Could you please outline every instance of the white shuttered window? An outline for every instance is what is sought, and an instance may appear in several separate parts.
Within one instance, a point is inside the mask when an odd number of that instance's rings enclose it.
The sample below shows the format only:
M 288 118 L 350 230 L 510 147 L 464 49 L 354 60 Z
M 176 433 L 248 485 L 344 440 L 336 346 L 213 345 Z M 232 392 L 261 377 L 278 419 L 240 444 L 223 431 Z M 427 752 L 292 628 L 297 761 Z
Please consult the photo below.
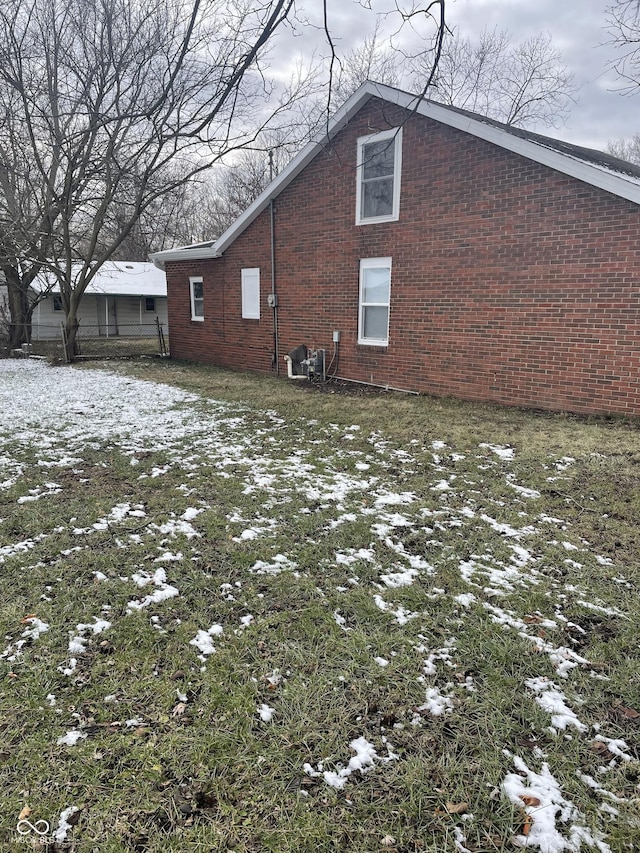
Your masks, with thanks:
M 246 268 L 241 270 L 242 317 L 244 319 L 260 319 L 260 268 Z

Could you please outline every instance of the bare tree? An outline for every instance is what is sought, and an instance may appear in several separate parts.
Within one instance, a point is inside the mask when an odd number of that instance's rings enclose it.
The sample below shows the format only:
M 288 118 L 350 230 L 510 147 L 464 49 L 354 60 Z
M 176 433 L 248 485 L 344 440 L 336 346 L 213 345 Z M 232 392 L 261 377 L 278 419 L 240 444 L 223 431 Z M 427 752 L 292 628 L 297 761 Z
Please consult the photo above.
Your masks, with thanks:
M 620 51 L 619 58 L 613 62 L 613 66 L 617 72 L 626 82 L 626 87 L 623 91 L 629 94 L 633 94 L 637 92 L 640 85 L 640 0 L 618 0 L 607 9 L 607 18 L 609 30 L 613 37 L 613 43 Z
M 557 126 L 566 119 L 576 92 L 573 78 L 562 61 L 561 54 L 553 47 L 550 35 L 540 33 L 523 42 L 514 44 L 512 35 L 507 30 L 485 30 L 477 41 L 463 38 L 455 31 L 446 38 L 431 97 L 436 101 L 470 110 L 514 126 Z M 419 59 L 413 66 L 422 73 L 422 64 Z
M 381 38 L 380 23 L 378 20 L 372 33 L 366 37 L 359 46 L 348 52 L 340 62 L 336 75 L 334 89 L 334 98 L 337 103 L 346 101 L 358 88 L 364 81 L 371 80 L 391 86 L 398 86 L 402 76 L 398 52 L 393 50 L 389 42 L 385 44 Z
M 610 141 L 607 146 L 607 152 L 623 160 L 640 166 L 640 133 L 636 133 L 631 139 L 622 139 Z
M 156 202 L 180 193 L 186 182 L 236 150 L 250 146 L 277 115 L 280 125 L 289 106 L 324 81 L 295 74 L 289 85 L 276 87 L 268 78 L 268 49 L 284 26 L 304 27 L 293 0 L 6 0 L 0 11 L 0 114 L 8 119 L 0 129 L 0 267 L 4 269 L 10 291 L 21 297 L 10 301 L 12 316 L 24 317 L 30 279 L 45 267 L 57 279 L 65 312 L 68 356 L 74 356 L 80 299 L 100 266 L 135 236 L 140 249 L 143 223 L 152 216 Z M 444 0 L 411 1 L 406 9 L 396 0 L 390 0 L 389 13 L 397 14 L 402 24 L 416 15 L 430 16 L 433 6 L 444 10 Z M 333 55 L 326 4 L 323 0 L 325 27 Z
M 190 198 L 198 200 L 192 205 L 189 220 L 195 228 L 193 241 L 198 242 L 221 234 L 258 197 L 271 181 L 311 138 L 322 132 L 327 115 L 327 91 L 320 97 L 306 97 L 295 104 L 297 120 L 262 133 L 253 146 L 234 159 L 233 165 L 222 168 L 214 177 L 192 189 Z M 357 46 L 339 58 L 330 39 L 330 85 L 328 95 L 331 102 L 341 106 L 367 79 L 397 87 L 402 79 L 402 64 L 407 54 L 393 46 L 392 39 L 383 40 L 381 36 L 381 18 L 387 17 L 388 13 L 377 18 L 373 31 Z M 405 24 L 418 15 L 435 25 L 436 36 L 434 41 L 421 49 L 425 78 L 418 81 L 419 88 L 425 92 L 431 84 L 434 70 L 438 62 L 444 26 L 444 2 L 430 0 L 423 6 L 414 3 L 404 10 L 395 2 L 395 10 L 401 14 L 396 36 Z
M 172 209 L 163 208 L 160 219 L 166 224 L 161 229 L 155 228 L 159 220 L 151 220 L 145 233 L 149 248 L 149 252 L 172 246 L 211 241 L 224 232 L 232 223 L 262 192 L 289 160 L 287 150 L 274 144 L 273 148 L 254 148 L 237 153 L 231 165 L 220 165 L 186 184 L 179 200 L 175 200 Z M 140 231 L 145 230 L 146 218 L 140 224 Z
M 308 138 L 309 128 L 299 125 L 293 133 L 287 128 L 277 129 L 262 134 L 249 147 L 233 153 L 230 163 L 221 162 L 184 182 L 172 193 L 157 199 L 141 215 L 129 235 L 113 255 L 114 260 L 145 260 L 152 252 L 175 246 L 210 241 L 224 232 L 232 223 L 263 191 L 274 177 L 278 175 Z M 120 212 L 116 206 L 114 210 L 114 230 L 120 229 Z
M 171 245 L 177 245 L 188 242 L 190 238 L 185 235 L 183 224 L 184 217 L 192 210 L 197 211 L 192 201 L 191 181 L 185 181 L 171 193 L 158 198 L 143 210 L 126 237 L 112 254 L 111 259 L 121 261 L 146 261 L 150 253 Z M 108 245 L 113 239 L 112 235 L 121 231 L 128 218 L 128 210 L 126 206 L 114 205 L 112 213 L 112 231 L 102 241 Z
M 31 286 L 42 266 L 40 259 L 48 256 L 51 246 L 50 236 L 52 216 L 55 217 L 45 186 L 36 181 L 32 183 L 30 142 L 27 131 L 18 118 L 20 103 L 17 92 L 0 88 L 0 112 L 4 118 L 0 123 L 0 267 L 7 289 L 7 316 L 3 318 L 9 346 L 14 347 L 30 340 L 31 317 L 37 302 L 44 294 L 32 290 Z
M 282 111 L 302 88 L 302 81 L 282 93 L 274 108 L 265 111 L 265 99 L 275 95 L 263 72 L 262 53 L 277 30 L 291 16 L 295 0 L 256 4 L 195 0 L 192 5 L 176 0 L 28 0 L 9 0 L 0 11 L 0 98 L 6 114 L 11 111 L 13 124 L 0 136 L 3 184 L 0 230 L 3 264 L 10 294 L 18 291 L 24 301 L 27 279 L 44 267 L 55 273 L 65 313 L 69 354 L 74 353 L 79 301 L 99 267 L 128 239 L 141 217 L 160 198 L 180 190 L 185 180 L 234 148 L 243 147 L 276 112 Z M 10 298 L 12 314 L 23 308 Z M 30 205 L 36 212 L 24 215 Z

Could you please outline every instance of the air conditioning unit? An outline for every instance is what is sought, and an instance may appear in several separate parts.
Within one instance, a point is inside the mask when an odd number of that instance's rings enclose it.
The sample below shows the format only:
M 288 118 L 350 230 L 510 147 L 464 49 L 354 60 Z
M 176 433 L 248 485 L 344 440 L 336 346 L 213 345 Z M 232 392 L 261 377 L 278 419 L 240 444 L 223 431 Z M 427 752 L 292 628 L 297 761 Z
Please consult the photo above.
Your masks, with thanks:
M 287 371 L 289 379 L 312 379 L 324 381 L 326 379 L 325 370 L 325 349 L 319 349 L 311 351 L 304 344 L 297 347 L 284 356 L 285 361 L 287 364 Z

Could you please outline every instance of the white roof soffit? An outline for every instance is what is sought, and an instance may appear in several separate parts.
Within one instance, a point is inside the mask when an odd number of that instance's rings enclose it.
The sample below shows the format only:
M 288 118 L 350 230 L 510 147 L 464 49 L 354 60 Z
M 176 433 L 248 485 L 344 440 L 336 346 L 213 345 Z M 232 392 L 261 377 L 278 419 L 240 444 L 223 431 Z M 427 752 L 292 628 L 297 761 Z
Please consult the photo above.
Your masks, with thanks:
M 581 159 L 535 141 L 518 136 L 498 127 L 430 101 L 420 100 L 417 96 L 381 84 L 368 81 L 364 83 L 329 121 L 324 131 L 304 148 L 229 228 L 210 246 L 187 247 L 155 253 L 149 257 L 158 266 L 164 267 L 165 261 L 214 258 L 222 255 L 225 250 L 309 163 L 319 152 L 324 144 L 341 130 L 369 98 L 377 97 L 484 140 L 627 200 L 640 204 L 640 179 Z

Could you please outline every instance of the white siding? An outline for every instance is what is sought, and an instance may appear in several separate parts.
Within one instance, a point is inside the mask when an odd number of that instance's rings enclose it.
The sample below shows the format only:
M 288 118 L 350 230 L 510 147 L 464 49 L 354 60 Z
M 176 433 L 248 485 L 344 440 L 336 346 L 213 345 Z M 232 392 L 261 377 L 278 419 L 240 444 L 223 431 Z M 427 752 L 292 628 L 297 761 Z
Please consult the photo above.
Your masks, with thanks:
M 125 296 L 109 296 L 108 312 L 105 302 L 107 297 L 86 293 L 81 302 L 78 314 L 79 318 L 81 335 L 92 336 L 120 335 L 125 336 L 154 336 L 156 332 L 156 315 L 163 325 L 165 336 L 168 332 L 167 297 L 155 296 L 155 311 L 145 311 L 145 297 Z M 61 325 L 65 314 L 61 311 L 54 311 L 54 300 L 51 294 L 41 301 L 34 311 L 32 331 L 33 340 L 59 339 L 61 333 Z

